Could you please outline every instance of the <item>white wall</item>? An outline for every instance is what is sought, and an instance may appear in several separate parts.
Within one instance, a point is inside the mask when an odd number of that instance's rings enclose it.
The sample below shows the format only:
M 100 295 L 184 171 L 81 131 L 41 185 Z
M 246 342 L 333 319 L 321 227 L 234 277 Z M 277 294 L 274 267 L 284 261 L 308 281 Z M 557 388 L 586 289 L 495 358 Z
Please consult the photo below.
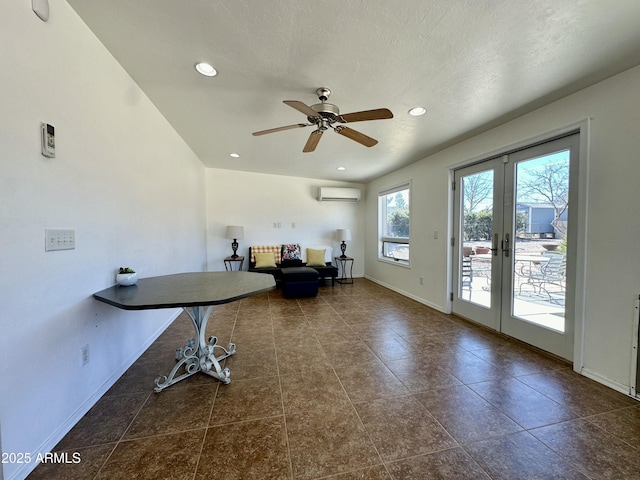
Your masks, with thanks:
M 3 452 L 48 452 L 174 316 L 177 311 L 126 312 L 95 301 L 91 294 L 114 284 L 114 270 L 121 265 L 136 268 L 142 277 L 181 271 L 203 271 L 206 262 L 204 168 L 189 148 L 65 2 L 51 2 L 51 18 L 44 24 L 31 10 L 31 1 L 4 2 L 0 23 L 0 232 L 0 309 L 0 417 Z M 44 252 L 44 228 L 75 228 L 76 250 Z M 55 125 L 57 150 L 54 160 L 40 155 L 39 129 L 41 120 Z M 4 475 L 6 479 L 23 478 L 34 465 L 4 464 Z M 90 364 L 81 367 L 81 346 L 90 346 Z
M 134 266 L 143 277 L 180 271 L 223 270 L 222 259 L 231 253 L 229 240 L 223 236 L 226 225 L 244 225 L 240 254 L 256 243 L 338 244 L 333 235 L 336 228 L 351 228 L 354 237 L 346 252 L 356 259 L 354 275 L 366 275 L 438 308 L 445 308 L 447 263 L 448 168 L 463 161 L 583 119 L 592 117 L 590 178 L 588 186 L 588 252 L 584 330 L 584 371 L 611 384 L 628 387 L 630 367 L 630 339 L 633 303 L 640 289 L 640 257 L 637 253 L 640 223 L 635 210 L 640 203 L 639 176 L 640 66 L 368 184 L 366 204 L 318 203 L 314 196 L 318 186 L 355 186 L 347 183 L 206 169 L 65 2 L 51 2 L 51 19 L 44 24 L 32 12 L 28 1 L 5 3 L 0 22 L 0 98 L 0 282 L 0 434 L 3 452 L 43 452 L 50 449 L 172 319 L 175 311 L 125 312 L 92 300 L 92 293 L 112 285 L 115 267 Z M 412 266 L 407 268 L 377 262 L 377 190 L 412 179 Z M 75 228 L 76 250 L 44 253 L 44 228 Z M 40 155 L 39 124 L 43 120 L 56 126 L 57 157 L 49 160 Z M 32 466 L 3 465 L 6 479 L 23 478 Z M 91 363 L 81 368 L 80 348 L 89 343 Z
M 444 178 L 440 178 L 441 172 L 436 172 L 426 163 L 417 163 L 389 174 L 366 185 L 366 195 L 365 273 L 367 277 L 437 309 L 444 311 L 446 287 L 447 214 L 446 205 L 449 184 L 445 173 Z M 411 213 L 410 226 L 411 254 L 409 267 L 385 261 L 378 260 L 378 194 L 388 188 L 411 181 L 410 205 Z M 436 231 L 438 238 L 433 238 Z M 419 283 L 423 277 L 423 285 Z
M 353 276 L 363 276 L 364 270 L 363 248 L 364 244 L 364 202 L 353 203 L 337 202 L 318 202 L 317 197 L 317 187 L 324 186 L 354 187 L 364 190 L 363 184 L 323 181 L 305 178 L 242 172 L 217 169 L 207 169 L 207 266 L 210 271 L 224 270 L 223 259 L 232 254 L 231 241 L 225 237 L 227 225 L 239 225 L 244 227 L 245 238 L 239 241 L 238 254 L 247 257 L 250 245 L 275 245 L 289 243 L 298 243 L 304 248 L 316 245 L 329 245 L 339 254 L 339 243 L 335 238 L 335 229 L 348 228 L 352 231 L 352 241 L 347 243 L 347 255 L 354 258 Z M 245 258 L 244 270 L 248 268 L 248 258 Z M 274 228 L 273 223 L 280 223 L 281 228 Z
M 640 66 L 628 71 L 448 149 L 367 184 L 365 255 L 367 259 L 365 269 L 366 275 L 443 310 L 446 306 L 447 284 L 447 235 L 442 235 L 448 229 L 449 168 L 460 163 L 591 117 L 589 171 L 586 198 L 587 236 L 579 240 L 585 244 L 587 254 L 586 267 L 585 313 L 583 318 L 584 340 L 577 338 L 583 349 L 583 363 L 574 368 L 600 381 L 623 391 L 628 391 L 631 359 L 631 332 L 634 302 L 640 291 L 640 256 L 638 252 L 640 233 L 640 217 L 637 212 L 640 201 L 640 190 L 637 186 L 640 175 L 640 90 Z M 413 180 L 411 239 L 412 267 L 408 269 L 379 262 L 376 255 L 376 221 L 376 192 L 383 187 L 408 179 Z M 435 229 L 441 233 L 439 240 L 432 239 Z M 416 279 L 425 275 L 425 285 L 421 286 Z

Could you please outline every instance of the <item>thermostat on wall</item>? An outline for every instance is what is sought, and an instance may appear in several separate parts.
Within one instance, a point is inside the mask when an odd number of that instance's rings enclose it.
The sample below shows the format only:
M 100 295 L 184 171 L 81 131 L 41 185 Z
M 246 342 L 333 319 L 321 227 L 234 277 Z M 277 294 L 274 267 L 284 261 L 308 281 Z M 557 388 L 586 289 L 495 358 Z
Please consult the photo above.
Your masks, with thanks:
M 45 157 L 54 158 L 55 156 L 55 131 L 54 126 L 49 124 L 43 123 L 41 126 L 41 137 L 42 153 Z

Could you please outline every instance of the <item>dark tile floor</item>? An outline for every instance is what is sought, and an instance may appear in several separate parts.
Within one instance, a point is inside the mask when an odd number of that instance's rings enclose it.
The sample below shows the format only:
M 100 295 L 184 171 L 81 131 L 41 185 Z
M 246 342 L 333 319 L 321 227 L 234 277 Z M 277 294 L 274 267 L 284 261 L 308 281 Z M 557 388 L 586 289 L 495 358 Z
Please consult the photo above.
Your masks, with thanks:
M 435 311 L 366 280 L 357 278 L 353 285 L 322 286 L 316 299 L 285 300 L 279 290 L 215 308 L 208 330 L 218 336 L 224 346 L 230 341 L 237 343 L 237 354 L 226 361 L 233 382 L 226 386 L 200 373 L 157 394 L 153 392 L 153 379 L 173 366 L 175 349 L 192 336 L 192 326 L 186 314 L 181 315 L 56 447 L 56 451 L 79 452 L 81 463 L 40 465 L 28 479 L 309 479 L 329 478 L 337 480 L 364 479 L 640 479 L 640 403 L 572 372 L 571 368 L 504 338 Z

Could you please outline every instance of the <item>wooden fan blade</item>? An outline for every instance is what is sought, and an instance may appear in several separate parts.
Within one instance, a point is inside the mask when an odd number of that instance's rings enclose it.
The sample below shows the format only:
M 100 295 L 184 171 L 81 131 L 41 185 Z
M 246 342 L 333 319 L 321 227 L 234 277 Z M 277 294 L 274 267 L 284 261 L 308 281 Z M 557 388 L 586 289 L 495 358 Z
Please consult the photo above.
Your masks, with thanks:
M 303 149 L 303 153 L 313 152 L 318 144 L 323 133 L 323 130 L 314 130 L 310 135 Z
M 306 127 L 309 124 L 293 124 L 295 125 L 284 126 L 256 132 L 252 133 L 252 135 L 257 136 L 273 133 L 290 129 Z
M 308 117 L 316 117 L 320 116 L 319 113 L 314 110 L 302 102 L 294 100 L 286 100 L 282 102 L 306 115 Z
M 378 141 L 357 131 L 348 127 L 340 126 L 335 128 L 336 132 L 361 144 L 368 147 L 372 147 L 378 143 Z
M 391 111 L 385 108 L 380 109 L 376 109 L 364 111 L 350 113 L 341 115 L 341 121 L 346 123 L 353 122 L 393 118 L 393 115 Z

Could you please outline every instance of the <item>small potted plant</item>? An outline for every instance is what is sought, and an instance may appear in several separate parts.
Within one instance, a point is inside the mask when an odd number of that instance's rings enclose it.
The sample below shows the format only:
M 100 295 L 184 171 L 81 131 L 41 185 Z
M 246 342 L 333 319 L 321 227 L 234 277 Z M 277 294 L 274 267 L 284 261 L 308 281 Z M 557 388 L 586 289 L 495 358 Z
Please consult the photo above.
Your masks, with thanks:
M 128 267 L 120 267 L 119 271 L 116 275 L 116 282 L 121 286 L 128 286 L 133 285 L 138 281 L 137 273 L 132 269 Z

